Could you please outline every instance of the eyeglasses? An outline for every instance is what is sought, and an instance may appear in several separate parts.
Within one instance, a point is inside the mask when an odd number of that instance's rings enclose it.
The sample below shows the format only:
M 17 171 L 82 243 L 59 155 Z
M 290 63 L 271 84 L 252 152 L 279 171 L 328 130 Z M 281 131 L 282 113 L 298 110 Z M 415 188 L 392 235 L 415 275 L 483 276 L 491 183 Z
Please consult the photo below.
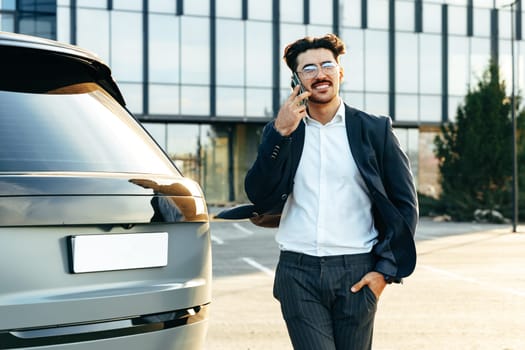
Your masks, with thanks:
M 309 64 L 304 67 L 302 71 L 297 71 L 306 79 L 312 79 L 318 76 L 319 72 L 319 66 L 315 64 Z M 320 66 L 323 72 L 327 75 L 333 75 L 336 73 L 338 66 L 336 63 L 329 61 L 325 62 L 323 62 Z

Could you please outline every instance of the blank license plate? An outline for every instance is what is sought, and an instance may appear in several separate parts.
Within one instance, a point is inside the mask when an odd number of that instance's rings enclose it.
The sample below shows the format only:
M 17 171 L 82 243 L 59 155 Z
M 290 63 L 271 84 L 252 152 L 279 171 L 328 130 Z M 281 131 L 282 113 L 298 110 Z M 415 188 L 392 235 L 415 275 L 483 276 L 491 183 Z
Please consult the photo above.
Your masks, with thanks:
M 70 267 L 72 273 L 80 273 L 134 269 L 160 267 L 167 266 L 168 260 L 168 232 L 161 232 L 159 233 L 110 234 L 108 235 L 81 235 L 69 237 L 70 255 Z

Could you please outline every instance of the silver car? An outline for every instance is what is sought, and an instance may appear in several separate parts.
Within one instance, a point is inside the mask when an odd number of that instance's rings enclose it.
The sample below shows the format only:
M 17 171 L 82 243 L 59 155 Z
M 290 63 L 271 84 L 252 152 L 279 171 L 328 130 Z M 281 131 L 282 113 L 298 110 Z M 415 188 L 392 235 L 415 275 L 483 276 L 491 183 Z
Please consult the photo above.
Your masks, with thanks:
M 0 349 L 141 349 L 201 349 L 204 345 L 211 294 L 211 250 L 209 224 L 206 202 L 198 184 L 182 176 L 167 156 L 125 107 L 125 102 L 106 65 L 93 54 L 76 47 L 38 38 L 0 32 Z

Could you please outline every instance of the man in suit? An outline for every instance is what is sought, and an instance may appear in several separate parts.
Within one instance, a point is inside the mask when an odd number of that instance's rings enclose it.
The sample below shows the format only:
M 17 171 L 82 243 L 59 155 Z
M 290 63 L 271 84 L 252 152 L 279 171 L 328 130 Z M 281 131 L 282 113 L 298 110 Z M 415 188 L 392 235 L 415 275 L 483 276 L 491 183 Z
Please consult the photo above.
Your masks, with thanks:
M 298 40 L 285 47 L 284 60 L 300 82 L 281 107 L 276 118 L 265 127 L 256 161 L 246 175 L 245 188 L 253 210 L 262 214 L 281 214 L 276 239 L 281 251 L 274 283 L 274 296 L 280 301 L 282 313 L 294 348 L 318 350 L 341 349 L 371 349 L 374 318 L 378 299 L 388 283 L 399 282 L 414 271 L 416 258 L 414 235 L 418 217 L 417 197 L 408 160 L 393 133 L 390 118 L 374 116 L 346 105 L 338 95 L 344 72 L 338 57 L 345 52 L 345 45 L 336 35 L 329 34 L 322 37 L 307 37 Z M 260 215 L 251 219 L 255 223 L 266 215 Z

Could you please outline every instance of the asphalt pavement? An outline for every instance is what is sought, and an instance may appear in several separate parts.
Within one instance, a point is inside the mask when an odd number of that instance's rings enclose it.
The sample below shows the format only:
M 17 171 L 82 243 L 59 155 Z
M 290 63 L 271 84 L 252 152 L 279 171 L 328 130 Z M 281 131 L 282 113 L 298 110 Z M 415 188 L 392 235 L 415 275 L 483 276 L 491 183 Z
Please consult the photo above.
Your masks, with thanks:
M 510 225 L 438 222 L 423 217 L 416 232 L 418 260 L 415 272 L 400 285 L 391 285 L 386 288 L 379 301 L 374 333 L 374 350 L 525 350 L 525 226 L 518 226 L 518 233 L 513 233 Z M 292 349 L 281 317 L 278 303 L 272 296 L 273 274 L 279 253 L 273 238 L 276 230 L 258 228 L 247 221 L 212 221 L 214 272 L 213 298 L 206 350 L 238 349 L 283 350 Z

